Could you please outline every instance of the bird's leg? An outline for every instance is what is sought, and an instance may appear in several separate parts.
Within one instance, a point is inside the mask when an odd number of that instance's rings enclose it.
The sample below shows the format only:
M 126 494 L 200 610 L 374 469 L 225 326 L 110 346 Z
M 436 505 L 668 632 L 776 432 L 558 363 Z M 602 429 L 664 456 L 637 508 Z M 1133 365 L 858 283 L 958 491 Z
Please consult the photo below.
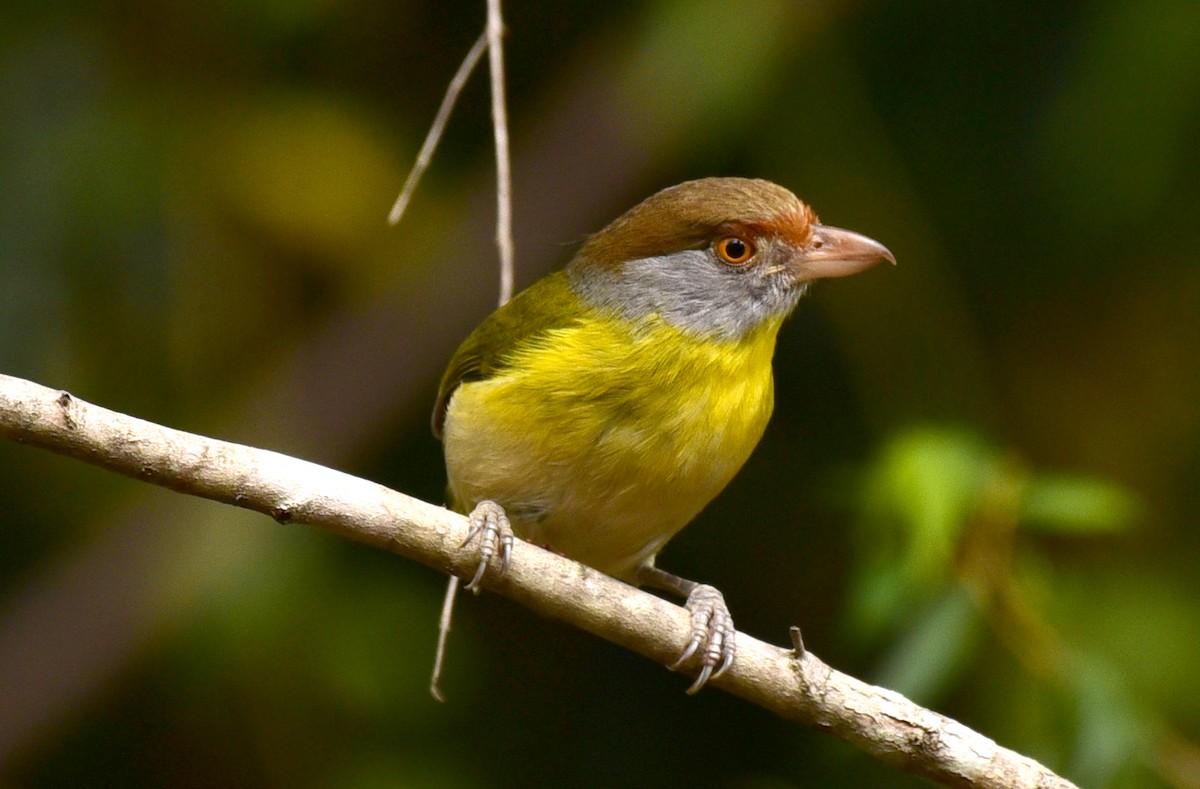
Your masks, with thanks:
M 687 694 L 695 694 L 710 680 L 721 676 L 733 664 L 736 648 L 736 630 L 722 594 L 714 587 L 684 579 L 647 564 L 638 570 L 637 579 L 641 584 L 686 597 L 685 606 L 691 615 L 691 636 L 681 656 L 671 668 L 675 670 L 699 651 L 701 664 L 700 672 Z
M 478 503 L 469 515 L 470 528 L 462 547 L 478 537 L 480 562 L 472 579 L 465 588 L 477 593 L 480 589 L 479 585 L 488 567 L 490 560 L 498 551 L 500 555 L 500 574 L 504 573 L 509 566 L 514 540 L 514 535 L 508 518 L 502 506 L 491 500 L 485 500 Z

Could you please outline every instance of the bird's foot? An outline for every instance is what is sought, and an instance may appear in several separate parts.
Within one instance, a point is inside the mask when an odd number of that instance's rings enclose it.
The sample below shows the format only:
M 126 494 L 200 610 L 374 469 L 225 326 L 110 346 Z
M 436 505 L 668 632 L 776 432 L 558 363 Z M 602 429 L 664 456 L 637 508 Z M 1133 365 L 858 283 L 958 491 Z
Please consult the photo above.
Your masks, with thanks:
M 691 637 L 683 653 L 671 669 L 676 669 L 695 655 L 699 653 L 701 668 L 695 682 L 686 690 L 689 695 L 697 693 L 709 680 L 719 678 L 734 662 L 736 647 L 736 631 L 732 619 L 721 592 L 712 586 L 699 584 L 689 593 L 685 605 L 691 616 Z
M 514 535 L 508 518 L 502 506 L 491 500 L 485 500 L 478 503 L 468 517 L 470 525 L 468 534 L 461 547 L 465 546 L 478 537 L 480 562 L 471 581 L 466 585 L 466 589 L 476 592 L 493 556 L 499 553 L 500 559 L 499 573 L 503 574 L 509 566 L 514 540 Z

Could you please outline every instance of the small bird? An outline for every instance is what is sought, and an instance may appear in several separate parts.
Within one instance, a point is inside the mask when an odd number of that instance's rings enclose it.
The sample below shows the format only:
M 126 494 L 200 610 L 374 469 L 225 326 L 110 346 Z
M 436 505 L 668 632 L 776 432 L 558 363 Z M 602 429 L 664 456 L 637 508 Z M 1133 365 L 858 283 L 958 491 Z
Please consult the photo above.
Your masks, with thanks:
M 759 442 L 773 409 L 772 357 L 779 328 L 813 280 L 855 274 L 894 256 L 879 242 L 847 230 L 820 224 L 814 211 L 786 189 L 768 181 L 739 178 L 708 178 L 685 182 L 652 195 L 588 239 L 565 268 L 542 279 L 489 316 L 456 351 L 442 379 L 432 419 L 433 432 L 444 444 L 450 504 L 470 518 L 470 540 L 478 539 L 481 560 L 468 588 L 477 589 L 491 559 L 499 554 L 501 573 L 507 565 L 514 534 L 622 580 L 681 595 L 692 618 L 692 633 L 675 668 L 699 653 L 699 672 L 689 694 L 728 669 L 735 657 L 735 630 L 722 594 L 713 587 L 680 578 L 655 567 L 656 556 L 731 480 Z

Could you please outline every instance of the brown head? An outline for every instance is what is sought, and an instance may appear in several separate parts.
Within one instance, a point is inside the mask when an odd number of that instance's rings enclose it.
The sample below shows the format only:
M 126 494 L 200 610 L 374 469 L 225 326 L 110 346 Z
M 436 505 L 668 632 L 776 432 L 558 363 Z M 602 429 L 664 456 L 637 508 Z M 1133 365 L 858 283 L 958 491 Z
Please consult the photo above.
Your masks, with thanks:
M 815 212 L 788 190 L 765 180 L 737 178 L 709 178 L 682 183 L 652 195 L 588 239 L 567 269 L 574 288 L 586 300 L 605 308 L 615 308 L 631 319 L 654 313 L 683 328 L 730 338 L 742 336 L 768 319 L 785 317 L 791 311 L 809 283 L 817 279 L 850 275 L 895 257 L 879 243 L 851 231 L 820 224 Z

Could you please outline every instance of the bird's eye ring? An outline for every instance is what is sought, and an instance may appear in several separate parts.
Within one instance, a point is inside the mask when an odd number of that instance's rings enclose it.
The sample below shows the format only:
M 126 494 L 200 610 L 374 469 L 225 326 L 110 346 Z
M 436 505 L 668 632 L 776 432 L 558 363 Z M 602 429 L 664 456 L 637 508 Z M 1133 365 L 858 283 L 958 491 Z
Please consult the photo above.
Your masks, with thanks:
M 737 236 L 726 236 L 716 242 L 714 249 L 718 257 L 728 265 L 742 265 L 746 263 L 752 258 L 756 251 L 754 245 L 749 241 Z

